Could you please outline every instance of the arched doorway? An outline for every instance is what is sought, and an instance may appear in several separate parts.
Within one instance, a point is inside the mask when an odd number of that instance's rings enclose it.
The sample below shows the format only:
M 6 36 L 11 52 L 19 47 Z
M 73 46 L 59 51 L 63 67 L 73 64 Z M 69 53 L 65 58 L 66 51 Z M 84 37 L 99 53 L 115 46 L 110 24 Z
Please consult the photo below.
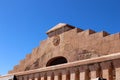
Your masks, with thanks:
M 56 65 L 63 64 L 68 62 L 66 58 L 64 57 L 63 57 L 59 56 L 61 57 L 56 57 L 51 59 L 47 62 L 46 66 L 51 66 Z

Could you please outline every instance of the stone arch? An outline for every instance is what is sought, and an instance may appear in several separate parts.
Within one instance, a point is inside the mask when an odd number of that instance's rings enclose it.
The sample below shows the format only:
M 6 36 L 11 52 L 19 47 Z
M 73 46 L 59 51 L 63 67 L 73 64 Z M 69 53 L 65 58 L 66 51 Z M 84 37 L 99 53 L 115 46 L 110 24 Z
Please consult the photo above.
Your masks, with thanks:
M 55 57 L 51 59 L 47 62 L 46 67 L 51 66 L 62 64 L 67 63 L 68 62 L 66 58 L 62 56 L 57 56 L 59 57 Z

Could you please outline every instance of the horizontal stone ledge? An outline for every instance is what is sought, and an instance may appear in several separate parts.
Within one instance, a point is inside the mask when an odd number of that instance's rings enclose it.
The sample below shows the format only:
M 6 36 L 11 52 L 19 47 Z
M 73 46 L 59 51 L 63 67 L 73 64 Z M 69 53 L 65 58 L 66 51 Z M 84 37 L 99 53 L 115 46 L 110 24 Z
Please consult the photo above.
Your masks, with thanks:
M 63 64 L 53 66 L 41 68 L 32 70 L 19 72 L 11 74 L 7 74 L 10 75 L 16 75 L 16 76 L 28 74 L 42 72 L 48 71 L 52 71 L 66 68 L 78 66 L 82 66 L 83 65 L 96 63 L 101 62 L 112 60 L 119 59 L 120 57 L 120 53 L 116 53 L 112 54 L 106 55 L 99 57 L 89 59 L 81 60 L 73 62 L 71 62 Z

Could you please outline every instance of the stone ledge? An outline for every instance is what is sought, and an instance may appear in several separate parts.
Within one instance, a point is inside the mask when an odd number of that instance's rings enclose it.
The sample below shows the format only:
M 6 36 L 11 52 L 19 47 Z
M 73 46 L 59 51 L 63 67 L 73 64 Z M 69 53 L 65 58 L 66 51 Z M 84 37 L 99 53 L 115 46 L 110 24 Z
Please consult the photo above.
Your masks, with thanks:
M 47 34 L 54 31 L 63 27 L 68 26 L 72 28 L 76 28 L 68 24 L 64 23 L 60 23 L 58 24 L 51 29 L 46 32 Z

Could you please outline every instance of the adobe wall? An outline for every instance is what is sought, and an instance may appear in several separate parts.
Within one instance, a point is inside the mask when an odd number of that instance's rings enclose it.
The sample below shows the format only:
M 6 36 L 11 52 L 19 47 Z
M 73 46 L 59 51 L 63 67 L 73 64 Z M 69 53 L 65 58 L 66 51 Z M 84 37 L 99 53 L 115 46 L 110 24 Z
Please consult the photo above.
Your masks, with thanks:
M 114 53 L 120 52 L 120 33 L 110 35 L 106 32 L 104 31 L 100 32 L 96 32 L 92 30 L 85 30 L 85 31 L 81 29 L 77 28 L 68 29 L 68 30 L 62 33 L 60 31 L 65 30 L 65 26 L 64 28 L 57 32 L 61 34 L 59 34 L 54 36 L 55 33 L 53 32 L 46 40 L 42 41 L 41 40 L 40 46 L 34 49 L 33 50 L 31 54 L 26 55 L 26 57 L 25 59 L 20 61 L 20 62 L 17 66 L 13 67 L 15 68 L 11 71 L 8 72 L 11 73 L 22 71 L 26 71 L 28 70 L 35 69 L 45 67 L 46 67 L 47 62 L 51 59 L 55 57 L 57 57 L 62 56 L 66 58 L 68 62 L 71 62 L 86 59 L 90 58 L 97 57 L 104 55 L 106 55 Z M 54 40 L 55 39 L 57 40 Z

